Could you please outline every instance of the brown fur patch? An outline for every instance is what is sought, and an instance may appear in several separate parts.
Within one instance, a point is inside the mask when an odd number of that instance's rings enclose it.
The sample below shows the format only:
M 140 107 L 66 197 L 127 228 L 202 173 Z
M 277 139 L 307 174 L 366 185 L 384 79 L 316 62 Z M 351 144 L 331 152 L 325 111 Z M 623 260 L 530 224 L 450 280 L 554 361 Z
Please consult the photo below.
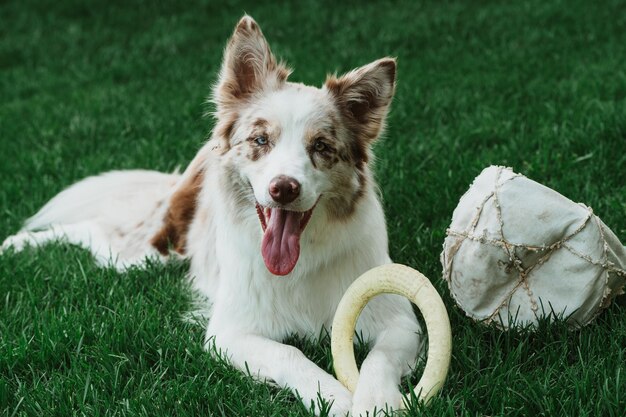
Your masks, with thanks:
M 368 176 L 365 166 L 361 165 L 357 170 L 358 187 L 354 190 L 352 183 L 346 176 L 344 184 L 345 192 L 336 194 L 328 200 L 327 207 L 329 221 L 343 221 L 350 217 L 354 212 L 360 200 L 365 196 Z
M 269 123 L 267 120 L 260 118 L 258 119 L 257 119 L 253 122 L 253 126 L 254 128 L 259 130 L 262 133 L 266 131 L 269 127 Z
M 249 160 L 256 161 L 271 151 L 272 148 L 280 136 L 280 129 L 276 126 L 272 126 L 267 120 L 259 118 L 252 123 L 252 131 L 250 136 L 247 141 L 248 145 L 248 151 L 246 155 Z M 265 136 L 268 141 L 266 145 L 260 145 L 256 143 L 256 138 L 260 136 Z
M 257 145 L 253 143 L 251 143 L 248 152 L 245 156 L 252 161 L 256 161 L 262 157 L 262 156 L 267 154 L 270 150 L 270 146 L 269 144 L 264 146 Z
M 230 113 L 227 115 L 220 119 L 217 123 L 214 130 L 215 134 L 219 139 L 220 143 L 220 153 L 223 154 L 230 149 L 230 140 L 234 132 L 235 126 L 239 116 L 235 113 Z
M 186 249 L 186 241 L 188 230 L 196 212 L 198 195 L 204 178 L 204 170 L 200 169 L 184 181 L 170 199 L 170 204 L 164 219 L 164 223 L 162 227 L 151 240 L 151 244 L 163 255 L 168 255 L 170 247 L 178 253 L 184 254 Z
M 341 160 L 335 148 L 331 145 L 326 145 L 330 148 L 324 152 L 319 152 L 314 149 L 315 144 L 311 144 L 308 148 L 309 157 L 311 161 L 313 166 L 317 169 L 327 169 L 329 170 Z
M 337 120 L 332 114 L 328 116 L 328 121 L 326 125 L 321 127 L 311 128 L 306 134 L 306 148 L 311 162 L 316 169 L 330 169 L 342 159 L 341 154 L 347 154 L 344 149 L 345 145 L 337 138 Z M 316 148 L 317 141 L 322 141 L 326 147 L 326 150 L 319 152 Z

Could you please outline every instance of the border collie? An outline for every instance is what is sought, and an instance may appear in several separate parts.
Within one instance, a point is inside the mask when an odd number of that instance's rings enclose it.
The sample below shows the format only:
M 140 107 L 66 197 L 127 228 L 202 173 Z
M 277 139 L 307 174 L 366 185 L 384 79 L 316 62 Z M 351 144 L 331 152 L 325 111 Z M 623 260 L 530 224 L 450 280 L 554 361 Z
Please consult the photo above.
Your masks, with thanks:
M 408 373 L 418 354 L 420 328 L 409 301 L 396 295 L 379 295 L 366 306 L 358 321 L 357 330 L 372 347 L 362 366 L 354 395 L 296 348 L 281 342 L 290 335 L 318 339 L 322 329 L 329 329 L 337 306 L 347 287 L 360 275 L 374 266 L 390 263 L 385 219 L 370 166 L 372 145 L 382 132 L 395 87 L 396 61 L 385 57 L 339 77 L 329 75 L 321 89 L 287 81 L 291 70 L 275 58 L 257 23 L 249 16 L 242 17 L 226 47 L 219 78 L 213 92 L 216 123 L 212 135 L 182 175 L 135 170 L 111 172 L 82 180 L 57 195 L 26 223 L 22 231 L 4 241 L 3 249 L 39 245 L 58 238 L 88 248 L 99 262 L 121 268 L 141 264 L 148 257 L 184 256 L 190 258 L 192 283 L 209 299 L 210 318 L 206 332 L 206 347 L 222 353 L 236 368 L 295 391 L 305 405 L 319 415 L 322 406 L 318 396 L 329 402 L 331 415 L 362 415 L 375 409 L 398 408 L 403 398 L 398 387 L 402 375 Z

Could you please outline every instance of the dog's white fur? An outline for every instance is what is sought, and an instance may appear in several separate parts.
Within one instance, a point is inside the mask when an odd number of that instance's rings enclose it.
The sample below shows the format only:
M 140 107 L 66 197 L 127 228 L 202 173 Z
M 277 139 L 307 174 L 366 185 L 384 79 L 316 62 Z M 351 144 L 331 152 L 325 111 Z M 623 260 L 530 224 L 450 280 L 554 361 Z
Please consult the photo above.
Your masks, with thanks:
M 346 288 L 361 274 L 374 266 L 389 263 L 385 218 L 366 159 L 357 164 L 354 147 L 346 146 L 356 139 L 368 154 L 370 144 L 380 133 L 394 89 L 395 61 L 386 58 L 354 71 L 320 89 L 286 82 L 287 70 L 275 61 L 257 24 L 247 15 L 239 23 L 225 53 L 224 63 L 215 94 L 218 123 L 213 136 L 182 175 L 140 171 L 119 171 L 85 179 L 59 194 L 26 223 L 24 230 L 6 240 L 2 248 L 39 245 L 59 237 L 90 249 L 102 264 L 112 261 L 119 268 L 140 264 L 147 255 L 164 258 L 149 241 L 160 229 L 175 192 L 193 176 L 203 173 L 194 214 L 186 236 L 186 255 L 190 257 L 193 282 L 211 302 L 211 315 L 206 334 L 207 348 L 213 345 L 238 368 L 296 391 L 306 405 L 319 412 L 318 393 L 331 404 L 331 415 L 360 414 L 401 404 L 399 381 L 416 359 L 420 329 L 408 300 L 392 295 L 381 295 L 368 304 L 358 321 L 357 330 L 373 347 L 363 364 L 355 395 L 293 347 L 280 342 L 292 334 L 314 339 L 330 327 L 335 310 Z M 286 278 L 270 274 L 260 253 L 262 232 L 254 205 L 277 207 L 268 191 L 271 180 L 280 174 L 299 180 L 302 192 L 286 209 L 303 212 L 315 206 L 310 222 L 302 234 L 300 260 Z M 307 149 L 306 138 L 332 128 L 337 154 L 345 147 L 344 160 L 331 161 Z M 265 132 L 272 141 L 271 151 L 251 157 L 250 152 L 259 151 L 249 139 L 254 136 L 253 123 L 262 118 L 269 126 Z M 393 66 L 393 76 L 386 80 L 384 72 Z M 350 107 L 365 102 L 366 108 Z M 233 119 L 224 130 L 220 126 Z

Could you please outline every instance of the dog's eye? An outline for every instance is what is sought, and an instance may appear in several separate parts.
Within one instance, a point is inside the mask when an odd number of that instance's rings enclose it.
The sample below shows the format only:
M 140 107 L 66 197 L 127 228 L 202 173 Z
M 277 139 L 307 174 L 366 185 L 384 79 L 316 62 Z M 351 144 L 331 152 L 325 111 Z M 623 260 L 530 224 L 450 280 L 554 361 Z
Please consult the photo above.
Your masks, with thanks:
M 317 152 L 321 153 L 327 151 L 329 148 L 321 138 L 317 138 L 314 144 L 314 150 Z
M 268 138 L 264 135 L 258 135 L 254 140 L 257 145 L 264 146 L 268 144 Z

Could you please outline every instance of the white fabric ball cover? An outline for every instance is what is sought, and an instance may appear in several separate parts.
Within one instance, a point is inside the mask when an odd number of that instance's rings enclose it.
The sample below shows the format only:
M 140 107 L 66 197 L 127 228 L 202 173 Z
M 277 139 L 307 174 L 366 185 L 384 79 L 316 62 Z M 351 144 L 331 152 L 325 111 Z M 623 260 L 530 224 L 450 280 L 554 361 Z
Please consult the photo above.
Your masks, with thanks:
M 510 168 L 492 166 L 483 170 L 463 196 L 454 212 L 441 255 L 444 278 L 448 283 L 452 296 L 469 317 L 506 328 L 512 325 L 536 324 L 539 317 L 561 317 L 574 327 L 586 325 L 623 290 L 626 280 L 626 250 L 612 231 L 585 205 L 575 203 L 553 190 L 514 172 Z

